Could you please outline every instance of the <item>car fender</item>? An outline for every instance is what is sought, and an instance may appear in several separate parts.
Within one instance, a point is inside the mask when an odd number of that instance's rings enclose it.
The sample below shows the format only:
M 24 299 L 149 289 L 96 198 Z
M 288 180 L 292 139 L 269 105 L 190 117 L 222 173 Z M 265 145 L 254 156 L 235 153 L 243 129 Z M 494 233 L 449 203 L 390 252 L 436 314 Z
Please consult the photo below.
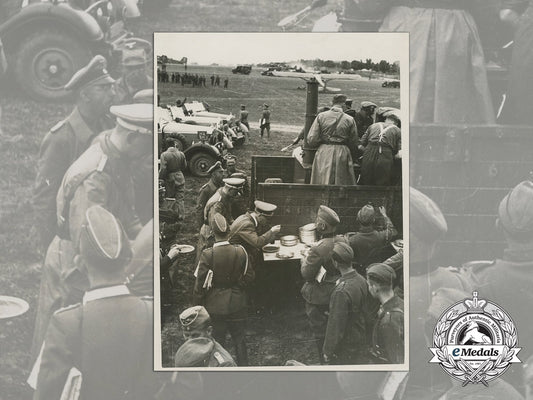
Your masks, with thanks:
M 21 38 L 28 32 L 42 27 L 59 26 L 69 29 L 87 42 L 101 42 L 104 38 L 104 34 L 97 22 L 92 16 L 82 10 L 78 10 L 65 3 L 54 4 L 49 2 L 40 2 L 38 3 L 33 3 L 23 8 L 16 14 L 0 26 L 0 36 L 3 38 L 5 47 L 9 47 L 9 38 L 14 37 Z
M 221 158 L 222 156 L 220 152 L 215 146 L 205 143 L 194 143 L 188 148 L 184 151 L 184 153 L 188 159 L 197 153 L 202 152 L 206 153 L 212 156 L 217 159 Z

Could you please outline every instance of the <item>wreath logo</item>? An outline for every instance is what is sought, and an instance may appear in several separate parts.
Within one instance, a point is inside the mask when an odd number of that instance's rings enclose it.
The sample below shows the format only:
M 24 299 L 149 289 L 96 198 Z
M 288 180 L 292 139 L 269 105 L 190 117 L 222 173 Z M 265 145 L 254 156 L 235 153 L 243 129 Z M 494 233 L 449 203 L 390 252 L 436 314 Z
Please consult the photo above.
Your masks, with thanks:
M 433 347 L 429 348 L 433 355 L 429 363 L 439 363 L 446 373 L 454 378 L 463 382 L 463 386 L 470 384 L 482 384 L 488 387 L 488 382 L 501 376 L 509 367 L 511 363 L 521 363 L 516 354 L 522 349 L 518 347 L 518 336 L 516 328 L 510 316 L 500 307 L 496 304 L 486 300 L 478 299 L 478 292 L 474 291 L 472 298 L 455 304 L 442 314 L 435 327 L 433 338 Z

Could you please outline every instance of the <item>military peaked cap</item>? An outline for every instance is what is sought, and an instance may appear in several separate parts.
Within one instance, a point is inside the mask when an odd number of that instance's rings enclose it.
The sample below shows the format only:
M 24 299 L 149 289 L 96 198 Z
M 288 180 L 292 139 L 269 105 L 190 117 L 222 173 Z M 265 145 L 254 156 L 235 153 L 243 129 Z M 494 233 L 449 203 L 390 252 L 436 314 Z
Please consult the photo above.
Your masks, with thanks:
M 117 117 L 117 123 L 130 131 L 142 134 L 152 134 L 153 130 L 153 105 L 146 103 L 137 103 L 139 104 L 118 105 L 110 107 L 110 112 Z
M 218 161 L 210 167 L 207 172 L 209 173 L 207 174 L 212 174 L 214 172 L 218 170 L 224 171 L 224 167 L 223 169 L 222 164 L 220 161 Z
M 323 205 L 321 205 L 318 210 L 317 217 L 321 219 L 327 223 L 332 226 L 336 226 L 340 223 L 340 219 L 335 211 L 328 207 Z
M 133 97 L 134 102 L 137 103 L 152 103 L 153 101 L 154 92 L 153 89 L 144 89 L 135 93 Z
M 245 180 L 240 178 L 225 178 L 227 179 L 223 179 L 223 181 L 225 184 L 225 186 L 234 189 L 241 189 L 243 185 L 245 182 Z
M 64 87 L 65 90 L 72 91 L 79 90 L 86 87 L 96 85 L 106 85 L 114 83 L 115 81 L 109 74 L 107 70 L 107 61 L 102 55 L 96 55 L 87 65 L 76 72 Z
M 277 208 L 277 206 L 273 204 L 257 200 L 253 202 L 255 206 L 255 211 L 261 214 L 268 216 L 272 216 Z
M 145 65 L 147 61 L 146 56 L 146 52 L 141 48 L 127 48 L 122 51 L 122 65 L 126 67 L 130 67 L 143 66 Z

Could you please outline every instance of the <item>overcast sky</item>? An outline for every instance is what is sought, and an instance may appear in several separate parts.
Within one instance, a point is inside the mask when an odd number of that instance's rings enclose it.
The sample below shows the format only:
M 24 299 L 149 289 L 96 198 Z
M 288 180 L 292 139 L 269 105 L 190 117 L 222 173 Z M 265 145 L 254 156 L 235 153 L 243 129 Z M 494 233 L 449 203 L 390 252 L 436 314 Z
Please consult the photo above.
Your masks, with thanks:
M 252 64 L 279 61 L 296 61 L 300 59 L 317 59 L 339 61 L 346 60 L 350 61 L 371 58 L 374 62 L 382 60 L 393 62 L 400 59 L 400 54 L 408 49 L 405 45 L 408 41 L 408 34 L 386 33 L 271 33 L 155 33 L 155 54 L 168 56 L 175 59 L 188 58 L 188 63 L 197 63 L 201 65 L 208 65 L 214 63 L 222 65 Z

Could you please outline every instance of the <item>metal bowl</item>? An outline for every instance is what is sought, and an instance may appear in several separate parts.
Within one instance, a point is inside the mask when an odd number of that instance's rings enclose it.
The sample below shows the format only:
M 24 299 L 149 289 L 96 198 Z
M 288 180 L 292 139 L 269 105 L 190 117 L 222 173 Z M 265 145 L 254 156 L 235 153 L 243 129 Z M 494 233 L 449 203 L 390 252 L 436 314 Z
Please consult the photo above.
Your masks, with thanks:
M 294 253 L 292 252 L 286 253 L 282 253 L 278 252 L 277 254 L 276 252 L 276 257 L 283 260 L 290 259 L 294 257 Z
M 279 245 L 273 244 L 268 244 L 264 246 L 263 247 L 263 252 L 268 253 L 276 253 L 279 249 L 280 248 Z
M 288 247 L 293 246 L 294 246 L 299 243 L 299 239 L 297 236 L 293 235 L 287 235 L 282 237 L 281 236 L 280 241 L 281 245 Z

